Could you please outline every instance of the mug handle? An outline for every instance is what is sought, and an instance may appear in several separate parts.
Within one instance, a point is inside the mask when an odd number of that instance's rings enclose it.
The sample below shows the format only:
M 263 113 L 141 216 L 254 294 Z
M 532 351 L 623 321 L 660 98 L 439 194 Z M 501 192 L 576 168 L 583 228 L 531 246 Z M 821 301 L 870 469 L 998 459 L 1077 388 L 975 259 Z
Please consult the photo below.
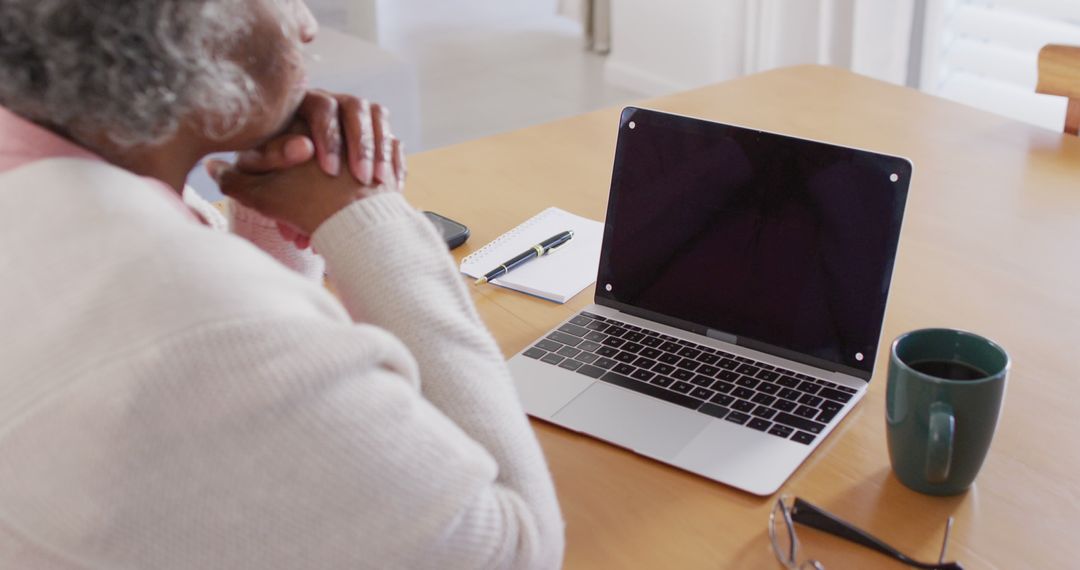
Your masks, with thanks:
M 926 469 L 926 477 L 928 482 L 934 484 L 944 483 L 950 475 L 955 431 L 955 418 L 951 406 L 943 402 L 935 402 L 930 406 L 929 423 L 929 440 L 927 448 Z

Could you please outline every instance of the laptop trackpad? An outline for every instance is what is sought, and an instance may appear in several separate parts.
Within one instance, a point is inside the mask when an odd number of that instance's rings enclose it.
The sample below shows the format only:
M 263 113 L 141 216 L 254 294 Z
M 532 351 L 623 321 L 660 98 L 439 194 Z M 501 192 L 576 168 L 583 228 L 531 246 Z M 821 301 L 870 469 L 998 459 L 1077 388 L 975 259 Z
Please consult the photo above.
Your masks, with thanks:
M 555 415 L 551 421 L 633 450 L 641 454 L 660 459 L 671 459 L 711 422 L 711 418 L 703 414 L 598 381 Z

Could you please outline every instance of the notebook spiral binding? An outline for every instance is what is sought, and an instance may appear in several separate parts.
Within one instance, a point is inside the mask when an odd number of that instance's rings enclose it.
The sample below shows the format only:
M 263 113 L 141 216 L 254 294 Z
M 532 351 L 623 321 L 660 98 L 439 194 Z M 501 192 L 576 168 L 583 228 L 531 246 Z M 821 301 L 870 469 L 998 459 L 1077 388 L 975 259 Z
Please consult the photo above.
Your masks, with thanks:
M 471 264 L 482 259 L 494 249 L 498 247 L 503 242 L 512 238 L 550 213 L 553 209 L 549 208 L 537 214 L 496 238 L 476 251 L 463 258 L 461 262 L 462 265 Z

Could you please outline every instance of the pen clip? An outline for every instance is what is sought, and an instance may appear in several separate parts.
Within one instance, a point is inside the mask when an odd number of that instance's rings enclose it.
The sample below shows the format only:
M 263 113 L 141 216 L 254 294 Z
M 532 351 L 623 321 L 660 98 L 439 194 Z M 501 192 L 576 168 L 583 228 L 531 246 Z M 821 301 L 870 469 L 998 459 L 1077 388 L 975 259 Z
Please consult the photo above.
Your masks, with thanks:
M 572 241 L 568 239 L 557 245 L 550 247 L 545 251 L 545 255 L 548 255 L 554 252 L 555 250 L 560 249 Z

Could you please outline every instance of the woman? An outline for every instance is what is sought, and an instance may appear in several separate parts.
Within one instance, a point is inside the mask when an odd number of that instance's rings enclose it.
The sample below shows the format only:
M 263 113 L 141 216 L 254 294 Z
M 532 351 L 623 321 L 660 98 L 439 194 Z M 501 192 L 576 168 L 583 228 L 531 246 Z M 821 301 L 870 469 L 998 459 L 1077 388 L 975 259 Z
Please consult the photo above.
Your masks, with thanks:
M 403 164 L 381 109 L 344 97 L 305 93 L 299 47 L 315 35 L 315 23 L 300 0 L 1 0 L 0 10 L 0 312 L 7 335 L 0 347 L 0 568 L 423 568 L 556 567 L 562 559 L 563 528 L 552 484 L 539 447 L 515 398 L 506 368 L 433 228 L 400 195 Z M 233 205 L 233 234 L 213 229 L 223 221 L 183 186 L 186 174 L 208 152 L 255 148 L 236 165 L 212 164 L 224 191 L 246 205 Z M 305 248 L 311 240 L 340 294 L 337 300 L 318 283 L 322 261 Z

